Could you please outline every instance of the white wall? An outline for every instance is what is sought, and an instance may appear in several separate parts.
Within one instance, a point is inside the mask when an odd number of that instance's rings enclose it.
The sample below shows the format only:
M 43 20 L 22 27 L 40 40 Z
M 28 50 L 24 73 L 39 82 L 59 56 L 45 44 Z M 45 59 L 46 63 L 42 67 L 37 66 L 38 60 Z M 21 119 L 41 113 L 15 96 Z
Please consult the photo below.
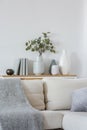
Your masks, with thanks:
M 46 53 L 44 54 L 44 58 L 45 62 L 50 59 L 56 58 L 54 59 L 59 60 L 60 54 L 62 49 L 66 49 L 71 58 L 71 60 L 72 66 L 71 64 L 72 71 L 70 72 L 76 73 L 80 76 L 81 66 L 80 53 L 81 49 L 82 39 L 83 19 L 82 21 L 83 13 L 83 0 L 0 0 L 0 74 L 5 74 L 6 69 L 9 68 L 13 68 L 14 70 L 14 65 L 17 59 L 21 57 L 26 57 L 30 59 L 28 60 L 31 60 L 35 58 L 37 54 L 36 53 L 28 52 L 25 51 L 25 44 L 26 40 L 32 39 L 41 34 L 41 32 L 45 32 L 49 31 L 52 32 L 52 39 L 55 44 L 56 48 L 58 52 L 56 54 Z
M 87 77 L 87 0 L 84 0 L 84 13 L 83 17 L 84 15 L 83 20 L 84 20 L 83 27 L 83 40 L 81 48 L 82 48 L 82 52 L 81 55 L 82 53 L 81 59 L 82 63 L 82 67 L 81 76 L 83 77 Z

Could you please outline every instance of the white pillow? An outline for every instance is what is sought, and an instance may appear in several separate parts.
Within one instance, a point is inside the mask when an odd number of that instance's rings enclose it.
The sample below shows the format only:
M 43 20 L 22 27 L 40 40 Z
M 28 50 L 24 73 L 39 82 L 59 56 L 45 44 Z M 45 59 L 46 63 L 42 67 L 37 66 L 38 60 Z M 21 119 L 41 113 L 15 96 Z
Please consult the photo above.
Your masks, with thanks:
M 45 108 L 44 99 L 43 88 L 43 84 L 42 80 L 21 80 L 22 85 L 25 93 L 27 97 L 27 98 L 32 106 L 37 109 L 42 110 L 46 109 Z
M 87 86 L 86 88 L 82 88 L 74 91 L 72 95 L 72 100 L 71 111 L 77 112 L 81 112 L 81 111 L 85 112 L 86 111 L 87 101 Z
M 68 79 L 64 78 L 66 79 L 62 78 L 45 78 L 44 80 L 45 84 L 44 82 L 45 95 L 46 109 L 50 110 L 65 109 L 70 109 L 71 107 L 71 102 L 72 92 L 77 89 L 82 88 L 85 86 L 87 86 L 87 79 Z

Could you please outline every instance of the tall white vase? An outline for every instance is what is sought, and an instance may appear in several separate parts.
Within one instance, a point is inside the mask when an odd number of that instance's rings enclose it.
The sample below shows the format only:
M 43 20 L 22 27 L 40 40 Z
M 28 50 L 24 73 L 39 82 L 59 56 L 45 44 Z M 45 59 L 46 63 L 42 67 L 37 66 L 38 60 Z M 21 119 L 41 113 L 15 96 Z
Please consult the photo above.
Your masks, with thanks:
M 33 72 L 35 75 L 39 75 L 44 73 L 44 64 L 42 55 L 36 57 L 36 61 L 34 61 L 33 66 Z
M 70 70 L 70 60 L 65 50 L 64 51 L 63 49 L 62 54 L 60 58 L 59 65 L 59 69 L 60 73 L 64 75 L 69 74 Z

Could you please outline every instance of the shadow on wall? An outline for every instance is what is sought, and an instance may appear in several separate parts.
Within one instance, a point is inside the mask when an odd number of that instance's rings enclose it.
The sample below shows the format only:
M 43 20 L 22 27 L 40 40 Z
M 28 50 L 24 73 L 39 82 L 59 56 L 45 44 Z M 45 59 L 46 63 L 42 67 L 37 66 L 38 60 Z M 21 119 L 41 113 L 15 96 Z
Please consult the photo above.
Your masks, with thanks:
M 71 61 L 71 71 L 69 71 L 73 74 L 76 74 L 79 78 L 81 71 L 81 63 L 80 59 L 76 53 L 74 52 L 73 52 L 70 57 Z

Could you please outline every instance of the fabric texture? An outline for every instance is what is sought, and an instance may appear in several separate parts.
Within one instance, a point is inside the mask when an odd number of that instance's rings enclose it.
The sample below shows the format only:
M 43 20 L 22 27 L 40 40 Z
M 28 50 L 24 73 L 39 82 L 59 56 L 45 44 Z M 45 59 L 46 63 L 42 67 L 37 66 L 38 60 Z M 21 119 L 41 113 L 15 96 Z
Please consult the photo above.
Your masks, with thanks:
M 43 130 L 43 119 L 41 113 L 37 110 L 32 107 L 27 100 L 25 95 L 24 94 L 23 90 L 21 86 L 21 83 L 19 79 L 14 79 L 6 78 L 4 79 L 0 79 L 0 126 L 2 130 Z
M 62 122 L 64 130 L 87 130 L 87 112 L 73 112 L 65 114 L 63 120 L 63 124 Z
M 74 91 L 72 95 L 72 100 L 71 111 L 75 111 L 80 112 L 81 111 L 85 112 L 86 111 L 87 101 L 87 86 L 86 88 L 82 88 Z
M 43 116 L 44 122 L 43 120 L 44 125 L 44 129 L 47 130 L 53 129 L 62 128 L 63 114 L 61 112 L 57 111 L 52 111 L 48 110 L 50 111 L 45 110 L 43 111 L 41 111 L 41 112 Z
M 87 79 L 70 79 L 64 78 L 66 79 L 58 78 L 45 78 L 43 79 L 45 83 L 44 82 L 45 95 L 46 109 L 49 110 L 58 110 L 71 109 L 72 93 L 74 90 L 82 88 L 85 86 L 87 86 Z
M 39 110 L 44 110 L 45 108 L 44 98 L 43 89 L 43 82 L 40 80 L 21 80 L 21 81 L 23 88 L 28 100 L 33 107 Z
M 87 113 L 87 106 L 85 106 L 85 110 Z

